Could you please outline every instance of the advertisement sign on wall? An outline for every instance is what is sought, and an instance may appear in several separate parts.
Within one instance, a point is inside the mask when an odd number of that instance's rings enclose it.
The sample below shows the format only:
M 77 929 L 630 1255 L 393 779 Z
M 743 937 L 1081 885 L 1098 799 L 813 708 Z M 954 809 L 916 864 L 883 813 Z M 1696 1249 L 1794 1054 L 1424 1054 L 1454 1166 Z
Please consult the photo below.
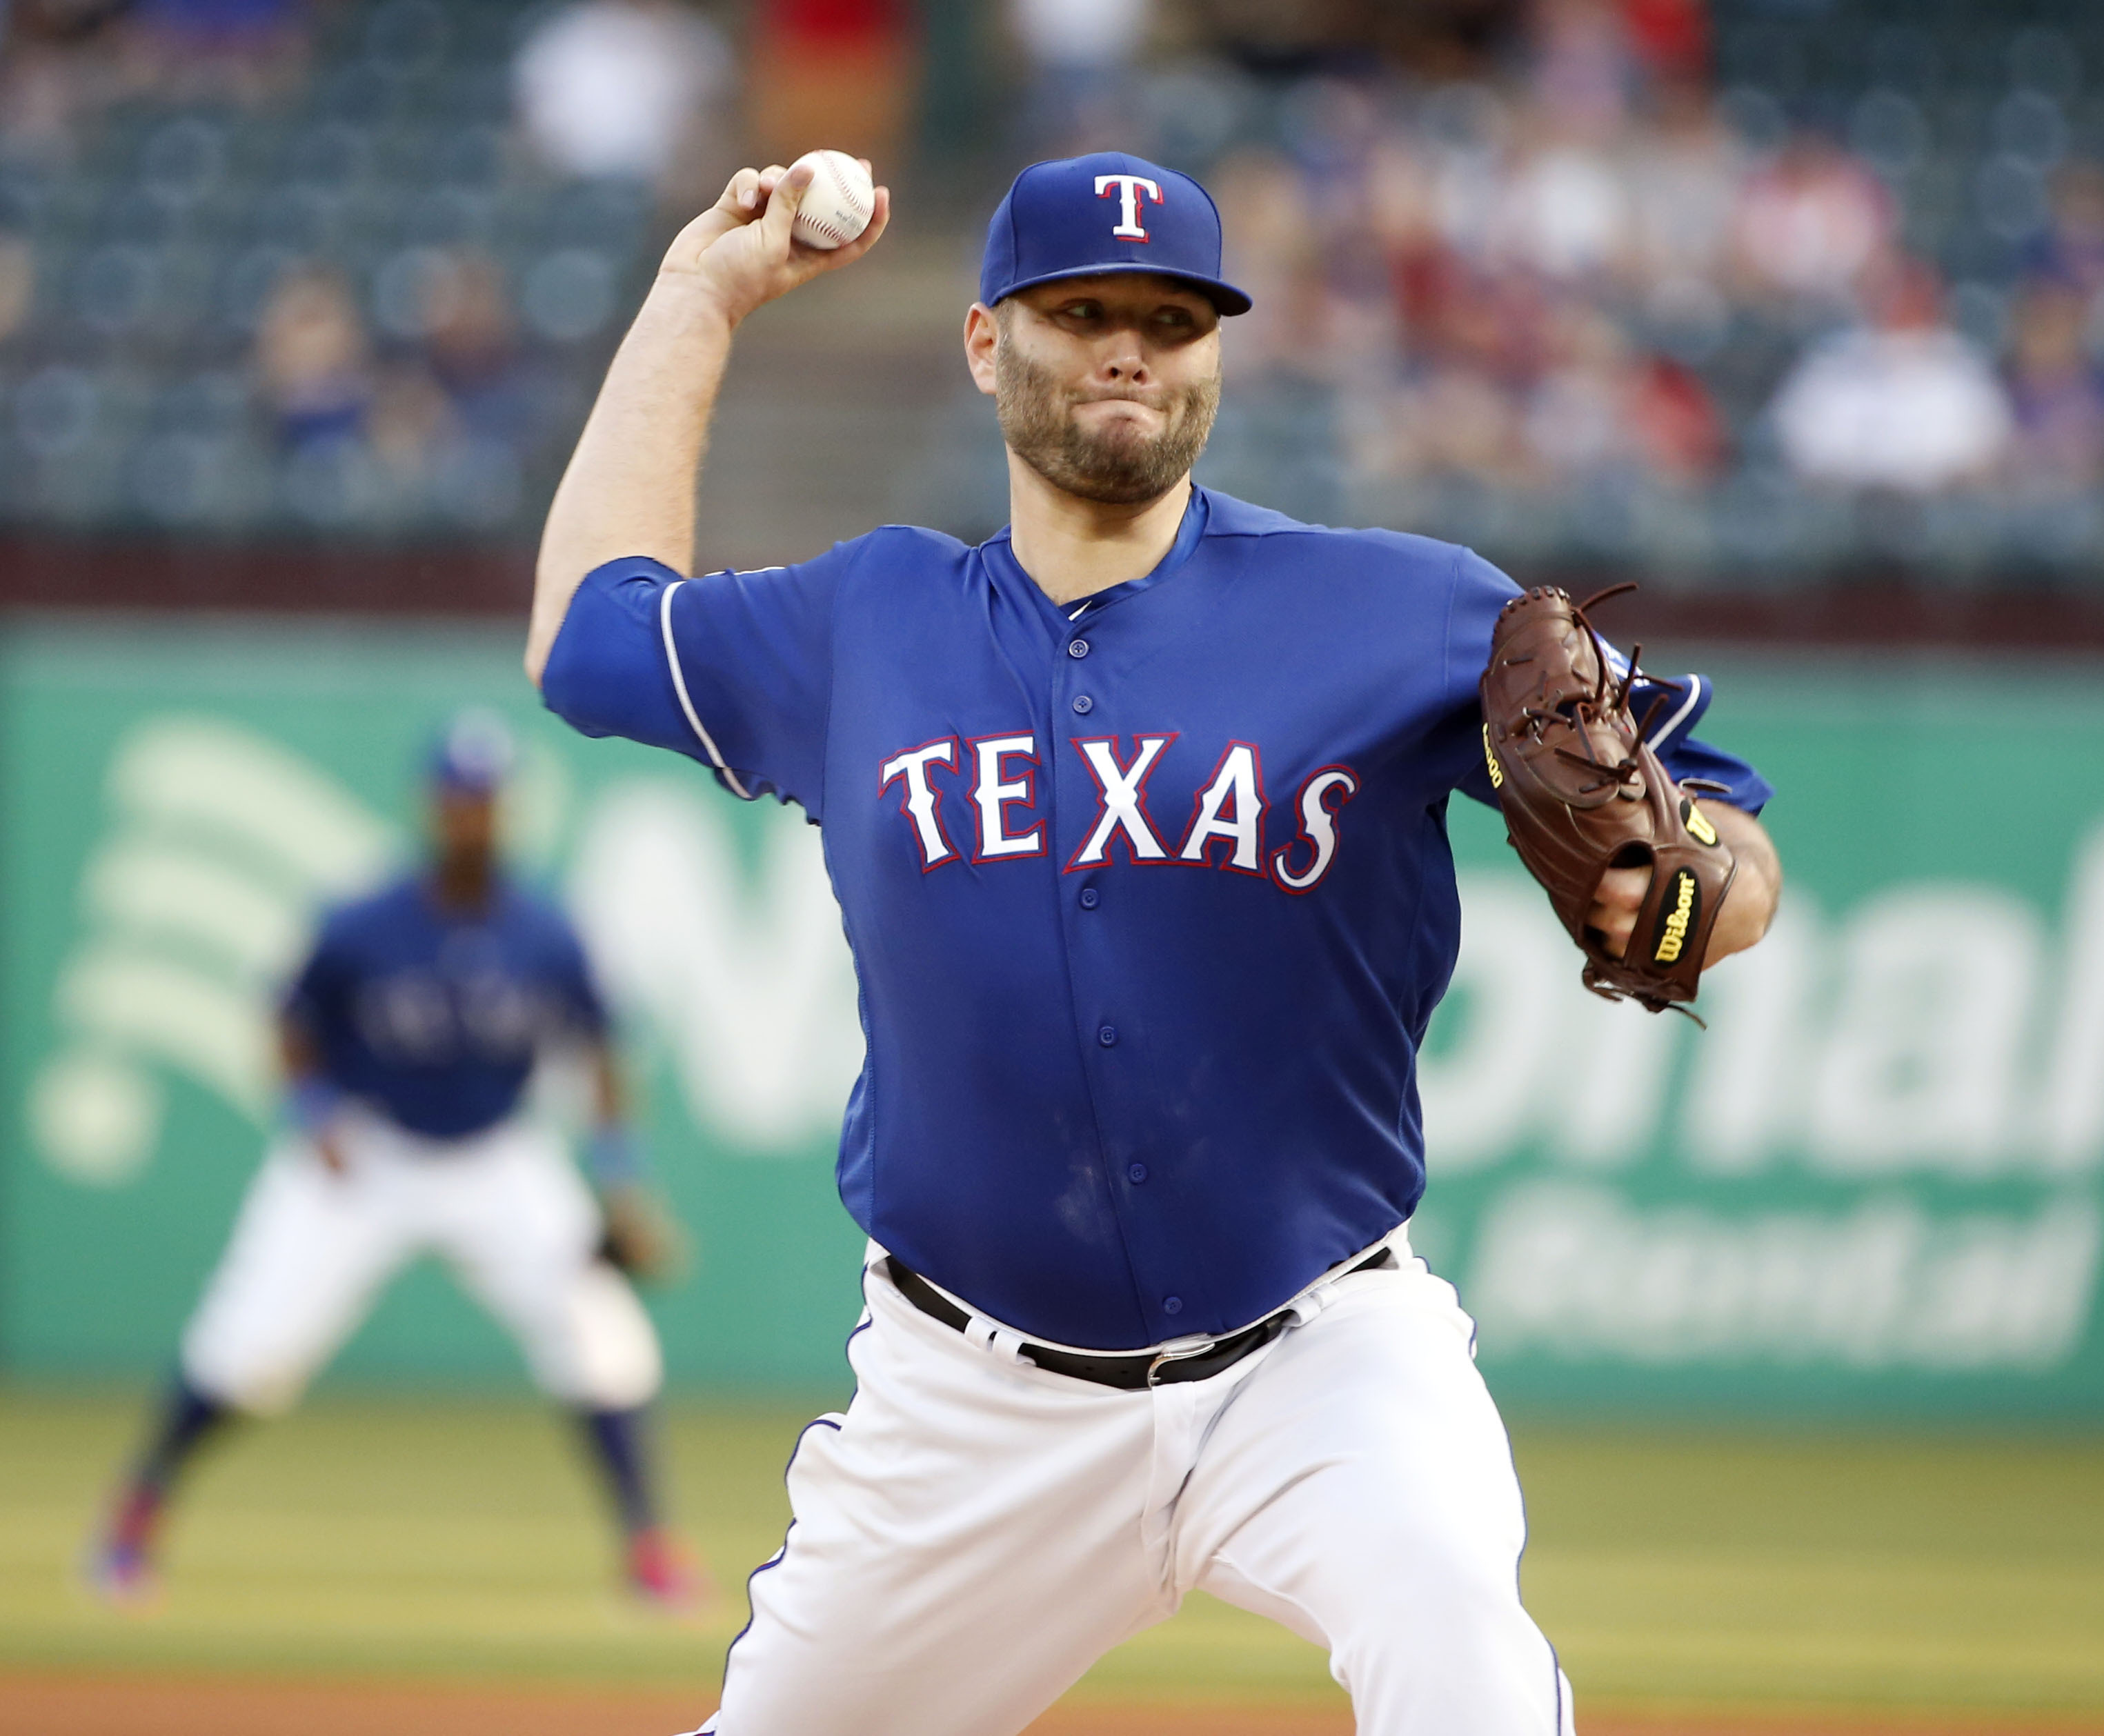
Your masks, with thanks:
M 1457 800 L 1451 825 L 1466 912 L 1462 957 L 1421 1062 L 1433 1182 L 1413 1239 L 1478 1318 L 1480 1359 L 1501 1397 L 1537 1406 L 2035 1415 L 2104 1413 L 2104 1360 L 2095 1329 L 2104 1142 L 2104 698 L 2084 684 L 1966 671 L 1758 665 L 1724 670 L 1706 733 L 1759 762 L 1783 793 L 1768 817 L 1788 864 L 1789 893 L 1769 941 L 1706 980 L 1696 1025 L 1598 1001 L 1577 985 L 1577 957 L 1487 812 Z M 734 803 L 673 756 L 574 737 L 534 708 L 509 635 L 216 629 L 135 634 L 47 629 L 10 640 L 0 680 L 0 748 L 7 790 L 3 1072 L 7 1093 L 0 1353 L 19 1372 L 140 1373 L 163 1364 L 276 1119 L 270 1008 L 323 902 L 368 884 L 415 848 L 417 762 L 442 718 L 470 701 L 505 710 L 526 744 L 509 821 L 520 868 L 565 899 L 588 942 L 644 1078 L 658 1169 L 703 1249 L 697 1274 L 655 1301 L 676 1378 L 718 1390 L 838 1387 L 860 1241 L 831 1190 L 831 1148 L 860 1050 L 852 974 L 814 831 L 794 810 Z M 513 1353 L 435 1271 L 399 1285 L 341 1365 L 366 1377 L 500 1376 Z M 544 1113 L 573 1113 L 560 1070 L 546 1083 Z

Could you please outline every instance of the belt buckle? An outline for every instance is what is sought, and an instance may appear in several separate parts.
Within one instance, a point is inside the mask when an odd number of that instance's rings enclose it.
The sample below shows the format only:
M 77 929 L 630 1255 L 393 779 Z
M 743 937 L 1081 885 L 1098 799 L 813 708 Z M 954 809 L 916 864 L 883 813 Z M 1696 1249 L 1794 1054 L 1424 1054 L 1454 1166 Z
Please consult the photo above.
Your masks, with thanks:
M 1167 1364 L 1201 1358 L 1217 1348 L 1221 1341 L 1210 1336 L 1188 1342 L 1179 1349 L 1174 1340 L 1163 1347 L 1148 1364 L 1145 1379 L 1146 1388 L 1151 1390 L 1160 1385 L 1160 1371 Z

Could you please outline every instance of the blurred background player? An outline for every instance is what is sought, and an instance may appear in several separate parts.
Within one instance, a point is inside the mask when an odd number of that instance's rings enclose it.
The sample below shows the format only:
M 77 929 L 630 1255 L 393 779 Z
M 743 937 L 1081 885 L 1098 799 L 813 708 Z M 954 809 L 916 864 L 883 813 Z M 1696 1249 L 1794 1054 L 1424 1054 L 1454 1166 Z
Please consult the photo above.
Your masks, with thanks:
M 573 1412 L 611 1494 L 624 1535 L 627 1582 L 641 1598 L 673 1609 L 700 1602 L 707 1582 L 662 1524 L 645 1437 L 645 1410 L 662 1379 L 658 1341 L 623 1271 L 658 1275 L 678 1262 L 678 1235 L 647 1186 L 602 1004 L 578 939 L 562 911 L 504 873 L 497 850 L 497 794 L 512 756 L 510 737 L 493 714 L 469 712 L 452 722 L 430 762 L 428 860 L 374 894 L 330 912 L 280 1011 L 288 1128 L 252 1182 L 230 1243 L 182 1340 L 179 1373 L 94 1558 L 97 1587 L 119 1600 L 151 1591 L 156 1539 L 175 1484 L 198 1449 L 233 1416 L 280 1414 L 366 1315 L 384 1284 L 416 1255 L 435 1253 L 517 1340 L 541 1388 Z M 563 1044 L 585 1049 L 594 1083 L 594 1122 L 584 1150 L 597 1200 L 565 1158 L 556 1135 L 519 1112 L 536 1062 Z

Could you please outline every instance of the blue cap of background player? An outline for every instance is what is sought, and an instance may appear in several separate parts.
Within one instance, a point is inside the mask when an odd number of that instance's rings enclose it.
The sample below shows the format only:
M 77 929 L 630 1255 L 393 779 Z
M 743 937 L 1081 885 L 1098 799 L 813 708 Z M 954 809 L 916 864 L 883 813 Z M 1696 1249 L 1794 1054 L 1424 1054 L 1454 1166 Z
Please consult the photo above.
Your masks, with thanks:
M 1239 314 L 1250 309 L 1250 297 L 1222 278 L 1222 228 L 1217 207 L 1203 187 L 1190 177 L 1124 153 L 1103 153 L 1034 164 L 1019 174 L 992 219 L 982 268 L 979 300 L 989 308 L 1020 289 L 1068 277 L 1114 273 L 1155 273 L 1184 279 L 1206 294 L 1223 314 Z
M 430 779 L 441 790 L 472 795 L 493 795 L 510 772 L 515 755 L 513 737 L 501 719 L 493 711 L 475 708 L 457 714 L 433 747 L 429 763 Z

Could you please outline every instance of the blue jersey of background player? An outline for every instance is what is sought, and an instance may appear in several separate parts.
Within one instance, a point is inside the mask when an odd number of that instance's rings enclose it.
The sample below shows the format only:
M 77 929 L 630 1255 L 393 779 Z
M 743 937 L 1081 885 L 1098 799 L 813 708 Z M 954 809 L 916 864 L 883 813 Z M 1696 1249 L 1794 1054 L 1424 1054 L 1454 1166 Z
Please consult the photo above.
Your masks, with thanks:
M 1455 959 L 1461 919 L 1445 818 L 1455 790 L 1489 801 L 1477 684 L 1512 581 L 1465 550 L 1402 534 L 1313 527 L 1190 483 L 1220 392 L 1219 321 L 1250 305 L 1221 275 L 1218 212 L 1196 181 L 1134 157 L 1107 154 L 1026 169 L 993 216 L 964 346 L 976 384 L 996 400 L 1010 474 L 1011 527 L 981 546 L 894 526 L 792 567 L 691 579 L 694 465 L 734 327 L 750 310 L 840 260 L 791 245 L 799 176 L 744 171 L 675 243 L 613 367 L 549 516 L 528 657 L 549 704 L 576 725 L 688 753 L 742 797 L 771 790 L 818 821 L 862 986 L 868 1056 L 842 1132 L 840 1191 L 874 1243 L 853 1405 L 808 1433 L 791 1473 L 795 1529 L 753 1591 L 713 1729 L 727 1736 L 983 1736 L 1023 1727 L 1108 1648 L 1204 1587 L 1326 1643 L 1368 1736 L 1568 1736 L 1567 1687 L 1518 1597 L 1518 1489 L 1453 1293 L 1410 1257 L 1403 1228 L 1425 1185 L 1415 1059 Z M 1780 884 L 1753 768 L 1690 737 L 1710 690 L 1691 677 L 1638 698 L 1668 767 L 1722 787 L 1704 807 L 1741 870 L 1710 936 L 1709 963 L 1760 938 Z M 1649 870 L 1608 870 L 1590 915 L 1611 946 L 1625 944 Z
M 514 1113 L 541 1053 L 564 1040 L 587 1044 L 596 1063 L 606 1060 L 607 1016 L 572 924 L 555 904 L 498 874 L 482 880 L 489 852 L 478 835 L 488 822 L 486 803 L 440 799 L 436 822 L 446 834 L 436 876 L 421 870 L 330 914 L 284 1003 L 283 1035 L 295 1091 L 350 1097 L 378 1110 L 396 1124 L 437 1141 L 457 1140 L 488 1128 Z M 477 884 L 447 884 L 448 871 Z
M 375 893 L 331 911 L 283 1001 L 279 1022 L 291 1124 L 252 1182 L 233 1238 L 183 1338 L 181 1379 L 100 1550 L 97 1582 L 113 1595 L 132 1596 L 149 1585 L 153 1542 L 178 1471 L 230 1413 L 270 1414 L 288 1407 L 360 1319 L 389 1275 L 417 1253 L 438 1254 L 516 1338 L 541 1387 L 575 1411 L 617 1502 L 635 1588 L 658 1602 L 688 1602 L 701 1584 L 660 1521 L 642 1440 L 642 1409 L 657 1390 L 662 1366 L 653 1331 L 609 1254 L 632 1271 L 662 1270 L 675 1252 L 671 1232 L 643 1184 L 606 1015 L 577 937 L 559 909 L 503 873 L 497 846 L 497 794 L 510 758 L 510 740 L 494 716 L 467 713 L 447 732 L 430 768 L 429 861 Z M 535 1066 L 557 1046 L 577 1047 L 589 1059 L 596 1102 L 586 1156 L 600 1197 L 588 1195 L 551 1133 L 519 1112 Z

